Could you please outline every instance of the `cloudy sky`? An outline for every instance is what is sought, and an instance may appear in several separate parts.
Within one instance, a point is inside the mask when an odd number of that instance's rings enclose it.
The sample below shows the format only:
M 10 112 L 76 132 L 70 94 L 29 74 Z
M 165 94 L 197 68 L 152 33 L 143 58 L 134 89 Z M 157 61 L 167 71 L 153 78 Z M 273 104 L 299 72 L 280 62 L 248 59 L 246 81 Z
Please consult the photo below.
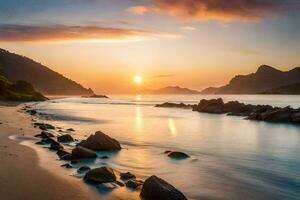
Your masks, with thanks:
M 200 89 L 210 86 L 217 86 L 227 83 L 232 76 L 254 72 L 259 65 L 268 64 L 283 70 L 287 70 L 300 65 L 300 0 L 143 0 L 8 0 L 0 0 L 0 47 L 30 57 L 71 78 L 81 83 L 85 86 L 94 88 L 98 93 L 120 93 L 132 91 L 133 85 L 132 78 L 138 74 L 144 77 L 144 87 L 157 88 L 172 85 L 178 85 L 195 89 Z

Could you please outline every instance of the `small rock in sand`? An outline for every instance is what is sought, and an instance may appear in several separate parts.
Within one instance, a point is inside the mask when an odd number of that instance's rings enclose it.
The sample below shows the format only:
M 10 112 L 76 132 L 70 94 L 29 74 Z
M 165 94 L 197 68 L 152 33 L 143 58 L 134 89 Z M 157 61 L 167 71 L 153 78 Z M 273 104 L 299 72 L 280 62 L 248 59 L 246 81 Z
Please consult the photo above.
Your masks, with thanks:
M 60 166 L 62 167 L 69 168 L 73 168 L 71 164 L 67 163 Z

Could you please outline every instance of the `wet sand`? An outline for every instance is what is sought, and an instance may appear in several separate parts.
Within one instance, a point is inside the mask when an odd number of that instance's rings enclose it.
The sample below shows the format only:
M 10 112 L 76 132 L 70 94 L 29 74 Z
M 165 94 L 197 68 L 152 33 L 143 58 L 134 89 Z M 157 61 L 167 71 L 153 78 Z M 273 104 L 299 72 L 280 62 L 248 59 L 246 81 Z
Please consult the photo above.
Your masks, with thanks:
M 18 112 L 18 107 L 13 106 L 9 107 L 5 106 L 0 106 L 0 189 L 0 199 L 11 200 L 42 200 L 56 200 L 65 199 L 79 200 L 104 199 L 96 193 L 92 191 L 90 187 L 82 183 L 82 179 L 77 179 L 71 176 L 67 173 L 60 174 L 62 170 L 60 166 L 56 166 L 57 172 L 56 174 L 42 167 L 37 153 L 34 149 L 24 145 L 22 145 L 17 141 L 9 139 L 9 136 L 16 135 L 21 137 L 32 136 L 40 132 L 39 130 L 32 127 L 31 124 L 31 119 L 28 115 Z M 120 199 L 115 197 L 111 199 Z

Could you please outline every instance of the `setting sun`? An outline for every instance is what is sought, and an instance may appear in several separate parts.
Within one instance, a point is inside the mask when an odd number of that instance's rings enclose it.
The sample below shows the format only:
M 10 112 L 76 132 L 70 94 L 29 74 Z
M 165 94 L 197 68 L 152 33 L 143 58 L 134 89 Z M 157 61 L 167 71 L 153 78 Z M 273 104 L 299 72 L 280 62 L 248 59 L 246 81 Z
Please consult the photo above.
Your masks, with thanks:
M 139 85 L 142 84 L 143 80 L 142 76 L 138 75 L 137 74 L 134 78 L 134 83 Z

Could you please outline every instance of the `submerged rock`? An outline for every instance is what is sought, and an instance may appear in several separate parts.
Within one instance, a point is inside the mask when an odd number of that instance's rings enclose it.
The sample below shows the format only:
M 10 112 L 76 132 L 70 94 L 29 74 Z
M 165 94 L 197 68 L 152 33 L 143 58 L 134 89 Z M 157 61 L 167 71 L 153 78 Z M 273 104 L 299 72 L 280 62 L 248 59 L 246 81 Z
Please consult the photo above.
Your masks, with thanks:
M 80 146 L 75 147 L 72 151 L 72 159 L 79 159 L 92 158 L 96 158 L 97 156 L 97 154 L 93 151 L 84 147 Z
M 106 151 L 117 150 L 121 150 L 121 146 L 119 142 L 116 140 L 103 133 L 100 130 L 93 135 L 90 135 L 87 139 L 82 141 L 79 145 L 97 151 Z
M 183 159 L 191 157 L 185 153 L 181 152 L 171 152 L 167 155 L 171 158 L 178 159 Z
M 77 173 L 83 173 L 87 171 L 91 170 L 91 168 L 87 166 L 83 166 L 77 169 Z
M 89 171 L 85 174 L 84 179 L 86 182 L 95 183 L 108 183 L 116 181 L 116 177 L 113 169 L 108 167 L 99 167 L 101 168 L 96 168 Z
M 64 143 L 73 142 L 74 140 L 72 136 L 68 134 L 64 134 L 66 135 L 59 136 L 57 139 L 58 141 Z
M 151 176 L 144 182 L 140 196 L 145 200 L 187 200 L 183 193 L 182 193 L 174 187 L 162 179 L 156 176 Z
M 70 155 L 70 153 L 62 149 L 59 149 L 56 154 L 60 157 L 58 158 L 62 158 L 66 156 Z
M 176 104 L 178 103 L 172 103 L 166 102 L 164 103 L 155 105 L 155 107 L 159 107 L 172 108 L 178 108 L 187 109 L 191 109 L 192 107 L 192 105 L 190 105 L 182 103 Z

